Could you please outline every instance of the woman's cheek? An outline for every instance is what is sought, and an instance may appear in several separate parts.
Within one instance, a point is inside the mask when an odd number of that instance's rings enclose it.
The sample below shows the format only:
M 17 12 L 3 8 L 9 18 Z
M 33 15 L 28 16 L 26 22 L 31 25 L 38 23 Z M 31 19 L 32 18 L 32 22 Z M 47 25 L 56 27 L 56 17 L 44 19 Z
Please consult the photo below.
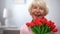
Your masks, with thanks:
M 45 12 L 43 11 L 42 10 L 41 15 L 44 15 Z
M 35 12 L 35 10 L 32 10 L 31 13 L 34 14 Z

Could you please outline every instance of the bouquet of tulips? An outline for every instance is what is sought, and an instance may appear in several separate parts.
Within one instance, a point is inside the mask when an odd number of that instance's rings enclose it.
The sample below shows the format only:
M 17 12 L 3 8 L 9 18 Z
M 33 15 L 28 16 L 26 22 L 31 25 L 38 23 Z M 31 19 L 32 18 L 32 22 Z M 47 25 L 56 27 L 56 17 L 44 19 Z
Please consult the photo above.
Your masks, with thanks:
M 37 18 L 31 22 L 27 22 L 26 25 L 29 27 L 31 27 L 31 29 L 34 33 L 35 34 L 51 34 L 51 31 L 56 32 L 57 32 L 57 29 L 54 23 L 54 21 L 53 23 L 50 19 L 50 21 L 45 18 Z

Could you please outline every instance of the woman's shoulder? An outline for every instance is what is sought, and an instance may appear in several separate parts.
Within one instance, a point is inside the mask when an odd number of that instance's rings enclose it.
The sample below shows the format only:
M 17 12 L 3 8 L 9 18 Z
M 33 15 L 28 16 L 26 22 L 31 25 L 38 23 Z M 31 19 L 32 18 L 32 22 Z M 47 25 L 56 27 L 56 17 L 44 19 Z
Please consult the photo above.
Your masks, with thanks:
M 25 24 L 19 29 L 22 30 L 27 30 L 28 28 L 26 24 Z

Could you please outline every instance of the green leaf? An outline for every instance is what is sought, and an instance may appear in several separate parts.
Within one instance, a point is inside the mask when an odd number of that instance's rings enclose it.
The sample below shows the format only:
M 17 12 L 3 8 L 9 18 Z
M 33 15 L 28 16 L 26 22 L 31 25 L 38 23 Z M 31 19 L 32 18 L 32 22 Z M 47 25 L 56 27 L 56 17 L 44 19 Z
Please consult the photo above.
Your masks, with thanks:
M 37 34 L 39 33 L 35 30 L 37 29 L 31 28 L 34 33 Z
M 39 34 L 39 28 L 36 26 L 35 25 L 32 29 L 33 32 Z
M 51 34 L 51 32 L 46 32 L 48 33 L 44 33 L 47 34 Z
M 50 28 L 49 28 L 47 24 L 45 27 L 45 32 L 51 32 Z
M 44 24 L 42 24 L 41 29 L 41 34 L 44 34 Z
M 39 28 L 39 34 L 41 34 L 42 28 L 42 24 Z

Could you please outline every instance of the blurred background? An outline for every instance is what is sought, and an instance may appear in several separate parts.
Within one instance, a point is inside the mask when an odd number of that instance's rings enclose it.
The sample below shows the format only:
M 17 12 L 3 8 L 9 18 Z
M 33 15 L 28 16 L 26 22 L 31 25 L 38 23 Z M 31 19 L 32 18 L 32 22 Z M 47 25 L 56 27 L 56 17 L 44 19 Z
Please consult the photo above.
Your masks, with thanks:
M 21 27 L 27 22 L 32 20 L 32 19 L 30 15 L 28 10 L 29 6 L 29 4 L 30 4 L 32 0 L 0 0 L 0 26 L 4 28 L 7 27 L 5 28 L 9 27 L 13 27 L 11 28 L 16 27 L 19 31 Z M 48 15 L 45 17 L 48 19 L 54 21 L 58 29 L 58 32 L 55 34 L 59 34 L 60 32 L 60 0 L 46 0 L 47 6 L 48 4 L 49 11 Z

